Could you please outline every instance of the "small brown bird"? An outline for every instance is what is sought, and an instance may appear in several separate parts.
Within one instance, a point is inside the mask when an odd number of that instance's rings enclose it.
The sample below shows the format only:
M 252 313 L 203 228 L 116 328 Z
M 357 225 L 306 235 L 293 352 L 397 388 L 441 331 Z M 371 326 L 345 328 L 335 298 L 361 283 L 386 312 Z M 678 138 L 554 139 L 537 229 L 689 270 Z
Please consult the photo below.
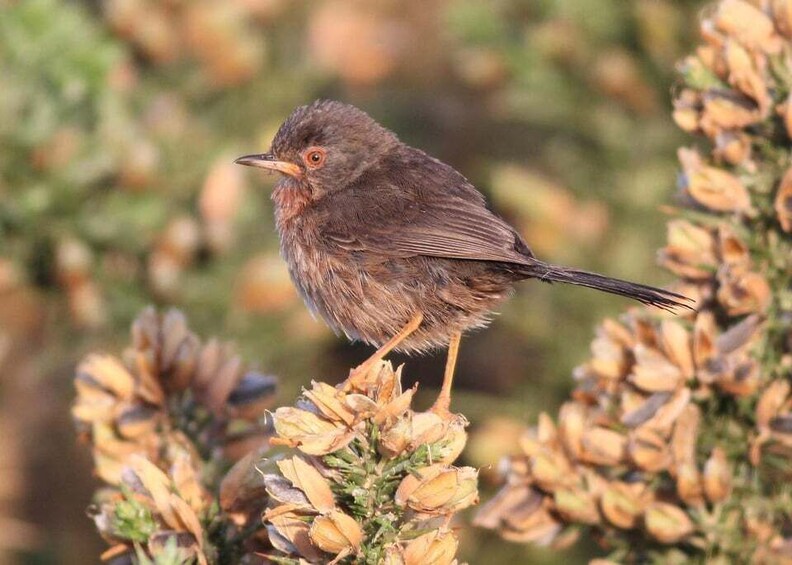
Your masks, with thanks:
M 294 110 L 276 134 L 269 153 L 241 156 L 235 163 L 277 171 L 282 175 L 272 195 L 282 252 L 294 283 L 310 309 L 319 315 L 336 331 L 380 348 L 350 376 L 360 378 L 390 351 L 421 352 L 437 347 L 449 347 L 443 385 L 434 410 L 448 412 L 453 373 L 462 332 L 489 324 L 492 311 L 512 293 L 514 282 L 528 278 L 579 285 L 627 297 L 668 310 L 685 306 L 686 298 L 673 292 L 543 262 L 536 258 L 518 233 L 487 207 L 484 196 L 455 169 L 417 149 L 400 142 L 396 135 L 353 106 L 323 99 Z

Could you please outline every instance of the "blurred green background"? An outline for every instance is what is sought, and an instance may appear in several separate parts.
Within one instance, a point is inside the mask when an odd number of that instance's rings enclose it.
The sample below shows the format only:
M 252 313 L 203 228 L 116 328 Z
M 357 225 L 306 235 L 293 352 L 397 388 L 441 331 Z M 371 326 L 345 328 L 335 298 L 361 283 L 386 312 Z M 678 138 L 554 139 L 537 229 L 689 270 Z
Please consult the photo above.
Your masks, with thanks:
M 235 340 L 246 359 L 282 379 L 281 401 L 288 405 L 309 379 L 339 380 L 371 350 L 338 338 L 311 318 L 293 290 L 278 255 L 269 192 L 275 179 L 231 165 L 234 156 L 266 149 L 279 124 L 295 106 L 326 96 L 358 105 L 410 143 L 455 166 L 487 194 L 495 209 L 515 224 L 541 258 L 658 285 L 668 279 L 654 264 L 654 251 L 665 236 L 659 205 L 670 198 L 676 172 L 675 149 L 686 139 L 672 124 L 669 107 L 675 61 L 691 48 L 700 1 L 642 0 L 322 0 L 0 0 L 0 562 L 96 563 L 103 545 L 83 512 L 97 483 L 91 476 L 88 452 L 77 445 L 69 416 L 74 362 L 88 350 L 118 351 L 126 341 L 130 321 L 145 304 L 181 307 L 198 332 Z M 465 462 L 483 467 L 484 491 L 492 491 L 498 457 L 516 447 L 513 435 L 542 409 L 555 409 L 570 388 L 572 368 L 585 358 L 595 322 L 626 307 L 622 300 L 581 289 L 525 282 L 489 330 L 465 338 L 460 356 L 454 407 L 470 418 L 472 435 Z M 597 551 L 586 543 L 566 554 L 510 544 L 482 532 L 464 529 L 461 557 L 472 563 L 581 561 Z M 425 406 L 438 388 L 445 357 L 407 358 L 406 379 L 420 382 Z

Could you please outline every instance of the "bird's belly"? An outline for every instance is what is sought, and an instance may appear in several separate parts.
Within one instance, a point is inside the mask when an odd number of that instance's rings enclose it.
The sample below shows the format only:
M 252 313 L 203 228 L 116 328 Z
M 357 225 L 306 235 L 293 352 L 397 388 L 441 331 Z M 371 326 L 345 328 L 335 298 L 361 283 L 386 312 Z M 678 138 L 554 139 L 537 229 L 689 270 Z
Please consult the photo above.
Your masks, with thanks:
M 404 300 L 404 295 L 393 281 L 383 280 L 344 254 L 339 256 L 320 252 L 310 246 L 301 246 L 286 253 L 292 280 L 312 313 L 318 315 L 337 333 L 344 333 L 348 338 L 375 344 L 383 342 L 396 333 L 415 313 L 413 300 Z
M 419 312 L 424 316 L 421 327 L 397 349 L 403 351 L 422 351 L 447 345 L 454 333 L 486 325 L 490 321 L 491 310 L 510 294 L 511 282 L 497 277 L 491 280 L 479 273 L 469 273 L 471 262 L 419 257 L 382 259 L 378 261 L 371 257 L 348 252 L 329 253 L 321 250 L 321 246 L 284 242 L 282 252 L 289 265 L 292 280 L 311 311 L 321 316 L 336 333 L 343 333 L 350 339 L 380 345 L 397 333 Z

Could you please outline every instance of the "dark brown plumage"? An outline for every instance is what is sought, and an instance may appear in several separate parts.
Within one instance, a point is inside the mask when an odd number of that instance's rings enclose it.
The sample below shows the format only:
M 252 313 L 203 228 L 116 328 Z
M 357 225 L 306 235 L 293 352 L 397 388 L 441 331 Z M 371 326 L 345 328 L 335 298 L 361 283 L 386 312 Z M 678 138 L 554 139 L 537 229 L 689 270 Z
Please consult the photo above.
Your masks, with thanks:
M 448 392 L 459 335 L 464 331 L 486 325 L 492 313 L 511 293 L 515 282 L 529 278 L 580 285 L 632 298 L 668 310 L 684 305 L 685 298 L 672 292 L 539 261 L 513 228 L 487 208 L 484 197 L 456 170 L 419 150 L 401 143 L 395 135 L 355 107 L 332 101 L 320 101 L 295 109 L 276 134 L 270 153 L 241 157 L 237 163 L 275 170 L 283 174 L 273 193 L 277 227 L 281 240 L 281 249 L 293 280 L 311 310 L 321 316 L 336 332 L 344 332 L 347 337 L 383 347 L 375 357 L 379 360 L 388 350 L 421 351 L 452 344 L 444 391 Z

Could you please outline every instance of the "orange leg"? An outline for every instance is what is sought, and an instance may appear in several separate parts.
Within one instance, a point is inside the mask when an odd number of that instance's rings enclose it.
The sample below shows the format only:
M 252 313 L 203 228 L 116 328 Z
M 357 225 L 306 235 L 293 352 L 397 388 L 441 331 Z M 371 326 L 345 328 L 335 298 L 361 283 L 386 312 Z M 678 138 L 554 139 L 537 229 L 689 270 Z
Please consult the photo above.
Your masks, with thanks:
M 443 381 L 440 394 L 430 410 L 441 415 L 448 414 L 450 407 L 450 399 L 451 391 L 455 369 L 461 338 L 461 332 L 456 332 L 452 337 L 449 343 L 447 358 Z
M 370 357 L 360 365 L 351 371 L 350 375 L 348 380 L 350 384 L 359 384 L 362 379 L 364 381 L 366 376 L 370 370 L 403 341 L 418 329 L 423 319 L 423 314 L 419 312 L 394 336 L 384 344 Z

